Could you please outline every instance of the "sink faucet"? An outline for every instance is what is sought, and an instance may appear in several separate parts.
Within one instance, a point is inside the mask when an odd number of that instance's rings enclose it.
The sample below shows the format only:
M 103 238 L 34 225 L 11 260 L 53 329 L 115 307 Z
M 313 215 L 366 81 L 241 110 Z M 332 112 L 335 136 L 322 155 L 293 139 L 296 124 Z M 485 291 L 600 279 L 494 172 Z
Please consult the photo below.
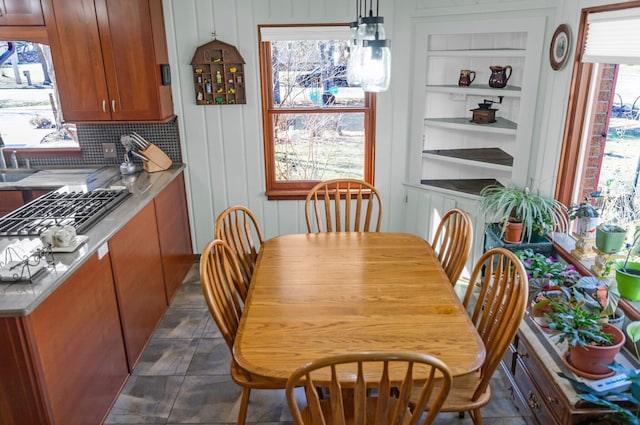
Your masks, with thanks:
M 10 159 L 12 168 L 19 168 L 19 166 L 17 157 L 17 153 L 14 149 L 14 151 L 12 151 Z

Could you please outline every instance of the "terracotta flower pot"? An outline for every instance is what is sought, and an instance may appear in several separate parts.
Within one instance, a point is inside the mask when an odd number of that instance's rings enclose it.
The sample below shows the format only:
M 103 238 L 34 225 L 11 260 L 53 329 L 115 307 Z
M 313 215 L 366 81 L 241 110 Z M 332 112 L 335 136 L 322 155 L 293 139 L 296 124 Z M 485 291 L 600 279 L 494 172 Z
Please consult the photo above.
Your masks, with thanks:
M 586 373 L 594 375 L 603 375 L 612 371 L 605 365 L 613 363 L 615 355 L 619 352 L 625 341 L 625 335 L 621 330 L 609 324 L 605 324 L 602 329 L 607 333 L 613 335 L 614 345 L 610 346 L 592 346 L 584 347 L 580 346 L 570 347 L 569 354 L 571 365 L 580 370 Z
M 520 243 L 522 240 L 522 235 L 524 224 L 521 222 L 508 222 L 506 228 L 504 237 L 504 241 L 508 243 Z

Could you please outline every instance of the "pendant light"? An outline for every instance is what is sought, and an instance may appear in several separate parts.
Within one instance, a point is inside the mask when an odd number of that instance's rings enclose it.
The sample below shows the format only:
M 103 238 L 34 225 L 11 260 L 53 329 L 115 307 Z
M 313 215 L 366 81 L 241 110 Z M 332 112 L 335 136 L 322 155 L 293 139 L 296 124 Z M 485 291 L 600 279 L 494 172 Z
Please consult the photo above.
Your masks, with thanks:
M 358 39 L 362 41 L 362 48 L 360 54 L 361 83 L 364 91 L 373 92 L 379 92 L 386 91 L 390 85 L 391 63 L 390 39 L 385 39 L 385 31 L 383 25 L 384 18 L 379 15 L 379 0 L 377 0 L 377 5 L 376 16 L 373 16 L 372 5 L 373 0 L 370 0 L 369 16 L 361 18 L 358 30 Z
M 357 86 L 361 84 L 362 80 L 361 53 L 362 47 L 362 40 L 358 38 L 358 31 L 361 18 L 362 20 L 361 7 L 361 0 L 356 0 L 356 20 L 350 23 L 349 54 L 347 65 L 347 80 L 350 86 Z

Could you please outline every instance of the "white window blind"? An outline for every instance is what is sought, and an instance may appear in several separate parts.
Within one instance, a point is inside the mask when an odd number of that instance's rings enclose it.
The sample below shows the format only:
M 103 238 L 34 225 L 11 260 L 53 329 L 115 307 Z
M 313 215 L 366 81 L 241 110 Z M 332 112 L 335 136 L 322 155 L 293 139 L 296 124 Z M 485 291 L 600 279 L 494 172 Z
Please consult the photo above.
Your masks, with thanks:
M 349 26 L 342 25 L 340 26 L 279 26 L 260 27 L 260 37 L 262 42 L 301 40 L 349 40 Z
M 634 64 L 640 64 L 640 8 L 631 8 L 621 10 L 592 13 L 587 16 L 587 34 L 582 58 L 582 62 L 601 63 Z

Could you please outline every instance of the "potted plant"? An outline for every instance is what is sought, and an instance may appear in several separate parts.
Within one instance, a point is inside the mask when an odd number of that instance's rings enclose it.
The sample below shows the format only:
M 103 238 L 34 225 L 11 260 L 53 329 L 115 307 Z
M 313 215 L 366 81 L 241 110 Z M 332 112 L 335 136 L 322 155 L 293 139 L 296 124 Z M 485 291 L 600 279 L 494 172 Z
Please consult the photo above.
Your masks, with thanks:
M 610 373 L 610 369 L 606 365 L 613 363 L 615 355 L 619 352 L 625 341 L 625 334 L 619 329 L 602 321 L 599 315 L 583 308 L 583 304 L 574 300 L 568 301 L 552 301 L 551 306 L 551 312 L 546 315 L 549 329 L 558 337 L 558 343 L 567 342 L 568 350 L 565 354 L 565 361 L 576 370 L 576 373 L 592 378 Z
M 595 236 L 596 228 L 599 222 L 600 213 L 598 209 L 587 201 L 586 201 L 568 208 L 568 216 L 570 220 L 577 220 L 576 229 L 576 233 L 579 237 L 586 238 L 594 238 Z
M 640 301 L 640 262 L 629 261 L 632 255 L 636 254 L 638 247 L 638 243 L 640 239 L 640 230 L 637 228 L 633 242 L 627 246 L 627 254 L 624 261 L 616 264 L 616 279 L 620 293 L 625 298 L 632 301 Z
M 618 225 L 602 223 L 596 227 L 596 239 L 595 243 L 598 250 L 604 253 L 615 253 L 621 250 L 624 245 L 626 234 L 626 229 Z
M 519 243 L 524 240 L 530 243 L 535 236 L 543 236 L 557 224 L 555 209 L 567 209 L 564 205 L 558 201 L 531 191 L 526 186 L 523 190 L 514 186 L 508 187 L 497 185 L 490 185 L 483 188 L 480 193 L 481 198 L 479 206 L 485 215 L 497 221 L 500 225 L 500 237 L 509 243 Z
M 579 280 L 580 276 L 574 266 L 557 261 L 553 256 L 547 256 L 529 249 L 516 251 L 515 254 L 523 264 L 528 276 L 529 284 L 529 312 L 534 322 L 542 327 L 546 327 L 546 318 L 543 316 L 551 311 L 550 303 L 555 300 L 568 300 L 571 296 L 570 288 L 574 286 Z
M 612 261 L 609 261 L 601 276 L 585 276 L 580 278 L 572 288 L 572 298 L 582 303 L 584 308 L 598 315 L 608 323 L 613 325 L 621 329 L 625 318 L 625 314 L 618 306 L 620 294 L 617 288 L 617 283 L 615 279 L 605 280 L 603 277 L 608 275 Z

